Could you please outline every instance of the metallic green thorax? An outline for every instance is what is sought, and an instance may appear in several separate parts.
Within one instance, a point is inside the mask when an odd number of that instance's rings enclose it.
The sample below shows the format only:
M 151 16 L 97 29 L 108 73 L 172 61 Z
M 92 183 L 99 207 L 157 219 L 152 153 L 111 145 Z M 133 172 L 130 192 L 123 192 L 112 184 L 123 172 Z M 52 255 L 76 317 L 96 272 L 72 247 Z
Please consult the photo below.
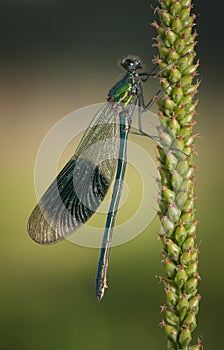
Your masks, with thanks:
M 128 105 L 132 100 L 133 98 L 132 89 L 134 76 L 133 75 L 131 72 L 127 72 L 125 75 L 125 77 L 112 87 L 108 93 L 108 101 L 118 103 L 123 103 L 124 107 Z

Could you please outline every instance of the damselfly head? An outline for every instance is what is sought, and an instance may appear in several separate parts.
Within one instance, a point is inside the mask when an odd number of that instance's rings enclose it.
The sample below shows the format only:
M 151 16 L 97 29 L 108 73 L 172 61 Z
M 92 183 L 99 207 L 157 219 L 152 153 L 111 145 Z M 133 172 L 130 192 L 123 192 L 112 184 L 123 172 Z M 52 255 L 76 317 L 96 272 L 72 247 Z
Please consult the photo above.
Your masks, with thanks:
M 140 58 L 139 57 L 130 55 L 131 56 L 124 57 L 121 61 L 121 66 L 126 70 L 130 71 L 134 71 L 138 69 L 142 69 L 142 63 Z

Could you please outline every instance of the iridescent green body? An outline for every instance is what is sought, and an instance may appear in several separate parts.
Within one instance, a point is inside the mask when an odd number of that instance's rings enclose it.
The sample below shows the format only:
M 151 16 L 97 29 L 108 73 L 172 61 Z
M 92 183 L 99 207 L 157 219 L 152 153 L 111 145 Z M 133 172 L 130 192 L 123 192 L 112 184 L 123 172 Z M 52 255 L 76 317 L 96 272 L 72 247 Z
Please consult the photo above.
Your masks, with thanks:
M 106 279 L 110 254 L 113 230 L 122 190 L 126 166 L 127 150 L 127 142 L 130 125 L 129 124 L 128 118 L 134 105 L 131 104 L 136 97 L 138 89 L 136 87 L 139 81 L 132 72 L 127 72 L 123 79 L 118 82 L 108 93 L 108 100 L 114 103 L 114 109 L 119 110 L 120 126 L 120 138 L 119 153 L 116 177 L 115 180 L 111 202 L 107 218 L 103 239 L 99 262 L 98 263 L 98 269 L 96 277 L 96 295 L 98 300 L 101 300 L 107 287 L 107 279 Z
M 132 102 L 134 96 L 133 92 L 134 92 L 133 88 L 136 82 L 135 80 L 135 76 L 132 72 L 127 72 L 124 77 L 123 79 L 122 79 L 116 84 L 112 87 L 108 93 L 108 100 L 117 103 L 122 103 L 123 107 L 125 107 L 130 103 Z
M 50 244 L 55 243 L 71 235 L 93 215 L 105 197 L 115 175 L 115 182 L 109 211 L 106 222 L 96 281 L 96 296 L 100 301 L 106 287 L 106 277 L 112 240 L 112 235 L 122 189 L 126 165 L 127 147 L 127 140 L 133 112 L 137 103 L 138 97 L 142 94 L 141 79 L 137 72 L 141 67 L 140 58 L 129 56 L 121 61 L 121 65 L 126 71 L 124 77 L 109 90 L 107 102 L 96 114 L 83 136 L 74 154 L 44 194 L 32 212 L 28 222 L 28 233 L 33 240 L 40 244 Z

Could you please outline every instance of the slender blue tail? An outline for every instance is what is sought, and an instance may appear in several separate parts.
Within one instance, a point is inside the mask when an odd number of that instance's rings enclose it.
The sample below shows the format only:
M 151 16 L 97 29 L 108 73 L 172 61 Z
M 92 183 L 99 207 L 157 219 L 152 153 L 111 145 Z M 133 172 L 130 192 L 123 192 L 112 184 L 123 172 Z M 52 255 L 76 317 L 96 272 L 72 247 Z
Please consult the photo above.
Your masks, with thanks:
M 127 140 L 129 129 L 128 119 L 125 112 L 120 112 L 120 139 L 119 156 L 116 177 L 114 185 L 112 197 L 109 210 L 107 217 L 106 223 L 99 260 L 98 265 L 98 269 L 96 277 L 96 296 L 99 302 L 101 300 L 107 287 L 107 273 L 109 261 L 112 239 L 113 230 L 115 222 L 120 199 L 122 191 L 127 159 Z

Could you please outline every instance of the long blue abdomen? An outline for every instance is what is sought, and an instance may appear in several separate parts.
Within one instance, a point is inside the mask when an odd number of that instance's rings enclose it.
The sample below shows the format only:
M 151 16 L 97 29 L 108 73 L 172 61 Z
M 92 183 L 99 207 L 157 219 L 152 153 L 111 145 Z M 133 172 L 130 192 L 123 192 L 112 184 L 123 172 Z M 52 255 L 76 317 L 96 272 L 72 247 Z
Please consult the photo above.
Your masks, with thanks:
M 120 141 L 119 156 L 116 176 L 113 191 L 113 193 L 109 210 L 106 223 L 102 244 L 100 256 L 98 264 L 98 269 L 96 279 L 96 295 L 98 300 L 101 300 L 107 287 L 107 281 L 106 281 L 109 259 L 114 225 L 121 195 L 126 166 L 127 150 L 127 140 L 129 129 L 127 114 L 126 109 L 120 113 Z

